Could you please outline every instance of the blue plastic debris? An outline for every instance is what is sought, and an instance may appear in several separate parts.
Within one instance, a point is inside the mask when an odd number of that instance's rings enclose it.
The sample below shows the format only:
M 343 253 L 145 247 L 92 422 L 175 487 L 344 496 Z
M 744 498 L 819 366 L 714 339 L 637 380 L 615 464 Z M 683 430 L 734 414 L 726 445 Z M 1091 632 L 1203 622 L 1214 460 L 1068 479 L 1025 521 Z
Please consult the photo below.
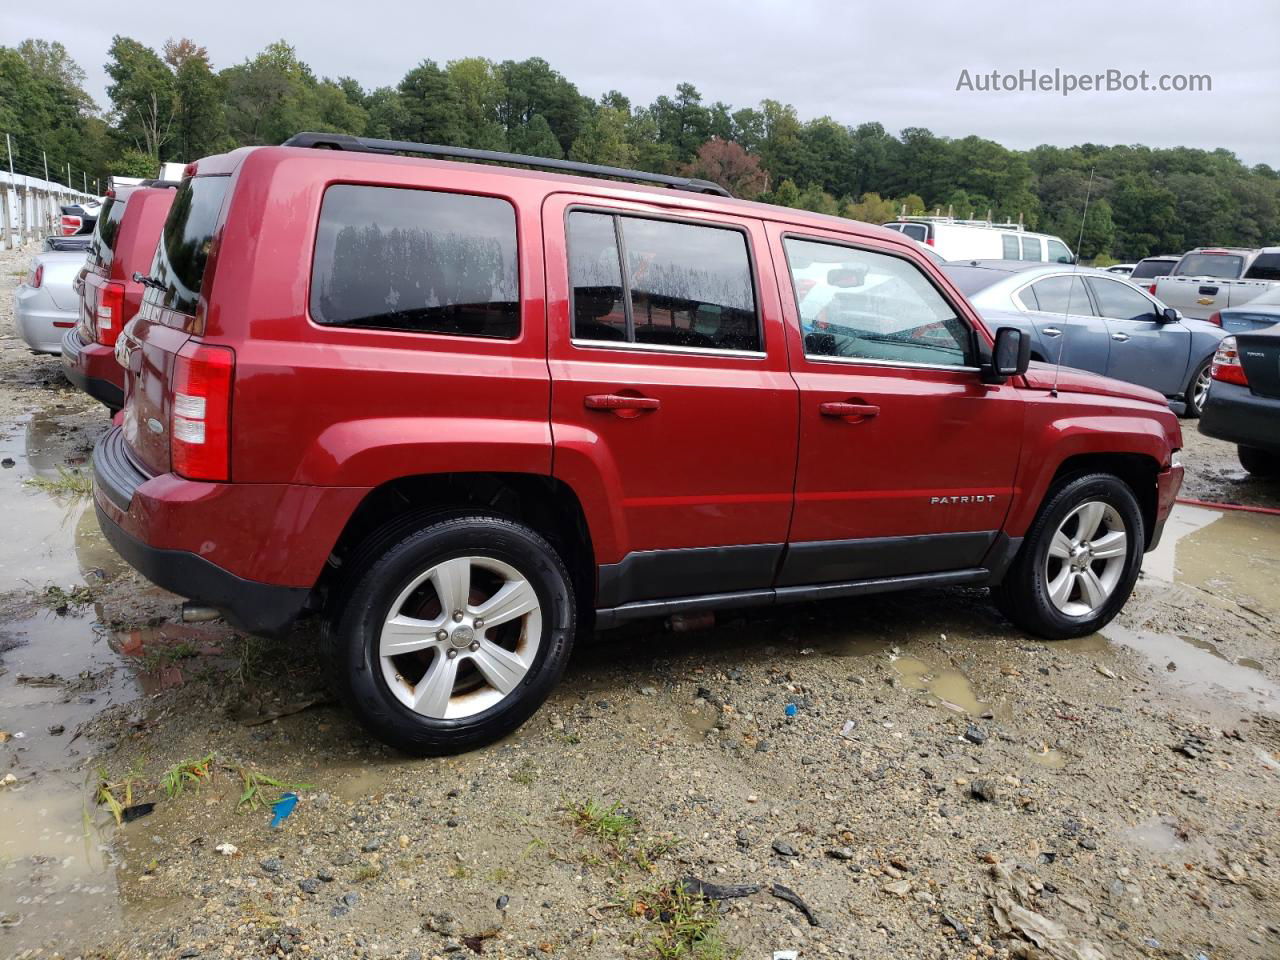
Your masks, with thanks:
M 298 795 L 293 792 L 287 792 L 282 794 L 281 798 L 273 804 L 272 808 L 274 816 L 270 824 L 271 828 L 277 828 L 293 812 L 298 800 Z
M 788 717 L 793 717 L 797 715 L 798 709 L 797 705 L 794 703 L 788 703 L 785 708 L 785 715 Z

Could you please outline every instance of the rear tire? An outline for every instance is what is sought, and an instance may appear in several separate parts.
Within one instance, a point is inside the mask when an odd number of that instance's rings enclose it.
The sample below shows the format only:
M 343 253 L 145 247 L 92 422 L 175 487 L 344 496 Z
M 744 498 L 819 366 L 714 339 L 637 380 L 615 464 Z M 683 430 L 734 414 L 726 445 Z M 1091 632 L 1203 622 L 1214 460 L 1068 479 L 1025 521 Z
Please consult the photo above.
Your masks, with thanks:
M 1131 489 L 1115 475 L 1097 473 L 1066 479 L 1053 489 L 1039 512 L 1002 584 L 993 592 L 999 609 L 1018 627 L 1034 635 L 1053 640 L 1083 636 L 1097 631 L 1113 619 L 1130 595 L 1139 572 L 1145 545 L 1143 515 Z
M 1210 373 L 1211 362 L 1212 358 L 1207 358 L 1194 371 L 1189 381 L 1184 395 L 1185 399 L 1185 419 L 1197 419 L 1201 416 L 1208 393 L 1211 380 Z
M 521 726 L 543 703 L 564 672 L 576 634 L 575 603 L 571 577 L 550 543 L 526 526 L 499 517 L 469 514 L 437 517 L 410 531 L 395 525 L 353 556 L 354 568 L 329 623 L 326 650 L 332 682 L 340 696 L 373 736 L 409 754 L 426 755 L 455 753 L 489 744 Z
M 1260 478 L 1274 478 L 1280 475 L 1280 455 L 1266 450 L 1240 445 L 1237 449 L 1239 461 L 1244 469 L 1254 476 Z

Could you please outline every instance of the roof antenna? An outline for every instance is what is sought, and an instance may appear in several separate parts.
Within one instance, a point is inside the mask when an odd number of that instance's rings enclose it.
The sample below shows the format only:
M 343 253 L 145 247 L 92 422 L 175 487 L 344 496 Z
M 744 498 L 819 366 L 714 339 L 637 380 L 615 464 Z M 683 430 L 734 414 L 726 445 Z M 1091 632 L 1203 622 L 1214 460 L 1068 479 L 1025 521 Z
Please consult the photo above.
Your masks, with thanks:
M 1063 353 L 1066 339 L 1069 329 L 1068 319 L 1070 314 L 1071 298 L 1074 287 L 1074 281 L 1068 287 L 1068 294 L 1064 314 L 1063 330 L 1059 342 L 1059 347 L 1055 367 L 1053 384 L 1050 393 L 1052 397 L 1057 398 L 1059 394 L 1058 385 Z M 1091 192 L 1091 188 L 1095 169 L 1091 167 L 1089 179 L 1087 184 L 1081 223 L 1076 250 L 1073 259 L 1073 270 L 1071 275 L 1073 281 L 1078 273 L 1079 258 Z

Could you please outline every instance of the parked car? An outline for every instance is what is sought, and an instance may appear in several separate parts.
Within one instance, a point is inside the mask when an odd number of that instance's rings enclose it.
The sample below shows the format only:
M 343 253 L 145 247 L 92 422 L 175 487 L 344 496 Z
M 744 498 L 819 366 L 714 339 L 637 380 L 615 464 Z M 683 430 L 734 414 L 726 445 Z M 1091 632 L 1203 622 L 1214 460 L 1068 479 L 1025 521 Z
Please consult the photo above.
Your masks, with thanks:
M 1179 255 L 1159 255 L 1144 258 L 1135 265 L 1129 276 L 1131 281 L 1140 285 L 1150 293 L 1154 295 L 1156 291 L 1155 282 L 1156 278 L 1169 275 L 1180 259 Z
M 1198 248 L 1183 255 L 1168 276 L 1158 278 L 1153 292 L 1161 301 L 1182 311 L 1185 315 L 1202 319 L 1224 309 L 1242 306 L 1280 283 L 1280 247 L 1266 247 L 1258 250 L 1231 248 Z
M 1209 322 L 1185 318 L 1127 280 L 1097 270 L 1001 261 L 944 264 L 942 269 L 965 294 L 989 324 L 1010 324 L 1027 331 L 1032 340 L 1032 357 L 1146 386 L 1164 395 L 1176 412 L 1193 418 L 1199 415 L 1208 387 L 1210 362 L 1224 331 Z
M 1246 470 L 1259 477 L 1280 477 L 1280 326 L 1273 326 L 1260 330 L 1224 338 L 1214 358 L 1212 383 L 1199 427 L 1201 433 L 1237 444 L 1239 460 Z
M 1133 263 L 1123 263 L 1119 264 L 1115 264 L 1105 268 L 1105 272 L 1124 277 L 1130 277 L 1137 264 Z
M 1252 332 L 1268 328 L 1280 322 L 1280 283 L 1241 307 L 1229 308 L 1215 313 L 1208 318 L 1208 322 L 1218 324 L 1228 334 Z
M 439 753 L 485 744 L 523 724 L 557 682 L 579 632 L 628 620 L 948 584 L 997 585 L 1000 606 L 1021 628 L 1047 639 L 1091 634 L 1123 606 L 1181 485 L 1180 425 L 1155 391 L 1068 370 L 1051 399 L 1052 368 L 1029 364 L 1029 337 L 1013 326 L 990 334 L 970 305 L 916 244 L 894 231 L 788 208 L 735 200 L 709 182 L 632 172 L 562 161 L 323 134 L 302 134 L 280 147 L 247 148 L 197 161 L 180 189 L 163 232 L 142 307 L 116 343 L 126 373 L 124 414 L 94 449 L 94 500 L 105 536 L 146 577 L 250 632 L 281 633 L 308 611 L 325 618 L 323 652 L 342 697 L 375 735 L 410 752 Z M 797 276 L 817 268 L 851 297 L 823 321 L 797 297 Z M 391 151 L 492 160 L 486 165 L 387 154 Z
M 27 275 L 15 292 L 15 324 L 19 335 L 31 350 L 36 353 L 55 354 L 60 352 L 63 332 L 75 326 L 78 316 L 78 296 L 74 286 L 78 275 L 85 263 L 86 252 L 74 251 L 41 251 L 33 257 Z
M 74 251 L 87 251 L 92 235 L 75 235 L 70 237 L 59 236 L 46 236 L 41 243 L 41 251 L 57 251 L 61 252 Z
M 884 225 L 930 247 L 946 260 L 993 259 L 1021 260 L 1034 262 L 1073 263 L 1075 258 L 1067 246 L 1059 237 L 1025 231 L 1018 224 L 963 220 L 944 217 L 907 217 Z
M 100 209 L 100 204 L 95 201 L 87 201 L 79 203 L 60 206 L 60 227 L 62 236 L 88 235 L 93 232 Z
M 140 308 L 146 275 L 150 271 L 163 225 L 175 198 L 177 184 L 145 180 L 140 186 L 115 188 L 107 195 L 87 256 L 86 269 L 80 289 L 78 325 L 64 334 L 61 347 L 63 372 L 73 384 L 108 407 L 113 412 L 122 408 L 124 372 L 113 351 L 120 332 Z

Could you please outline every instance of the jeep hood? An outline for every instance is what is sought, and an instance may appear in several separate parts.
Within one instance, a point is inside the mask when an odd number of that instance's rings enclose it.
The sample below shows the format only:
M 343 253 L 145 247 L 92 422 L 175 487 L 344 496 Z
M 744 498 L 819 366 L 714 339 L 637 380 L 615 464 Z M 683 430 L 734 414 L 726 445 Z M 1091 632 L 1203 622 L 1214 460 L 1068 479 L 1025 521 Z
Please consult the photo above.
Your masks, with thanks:
M 1152 389 L 1072 368 L 1063 367 L 1058 371 L 1056 379 L 1058 388 L 1061 392 L 1089 394 L 1141 401 L 1167 409 L 1167 402 L 1161 394 Z M 1034 360 L 1024 377 L 1028 388 L 1051 390 L 1055 381 L 1055 365 Z

